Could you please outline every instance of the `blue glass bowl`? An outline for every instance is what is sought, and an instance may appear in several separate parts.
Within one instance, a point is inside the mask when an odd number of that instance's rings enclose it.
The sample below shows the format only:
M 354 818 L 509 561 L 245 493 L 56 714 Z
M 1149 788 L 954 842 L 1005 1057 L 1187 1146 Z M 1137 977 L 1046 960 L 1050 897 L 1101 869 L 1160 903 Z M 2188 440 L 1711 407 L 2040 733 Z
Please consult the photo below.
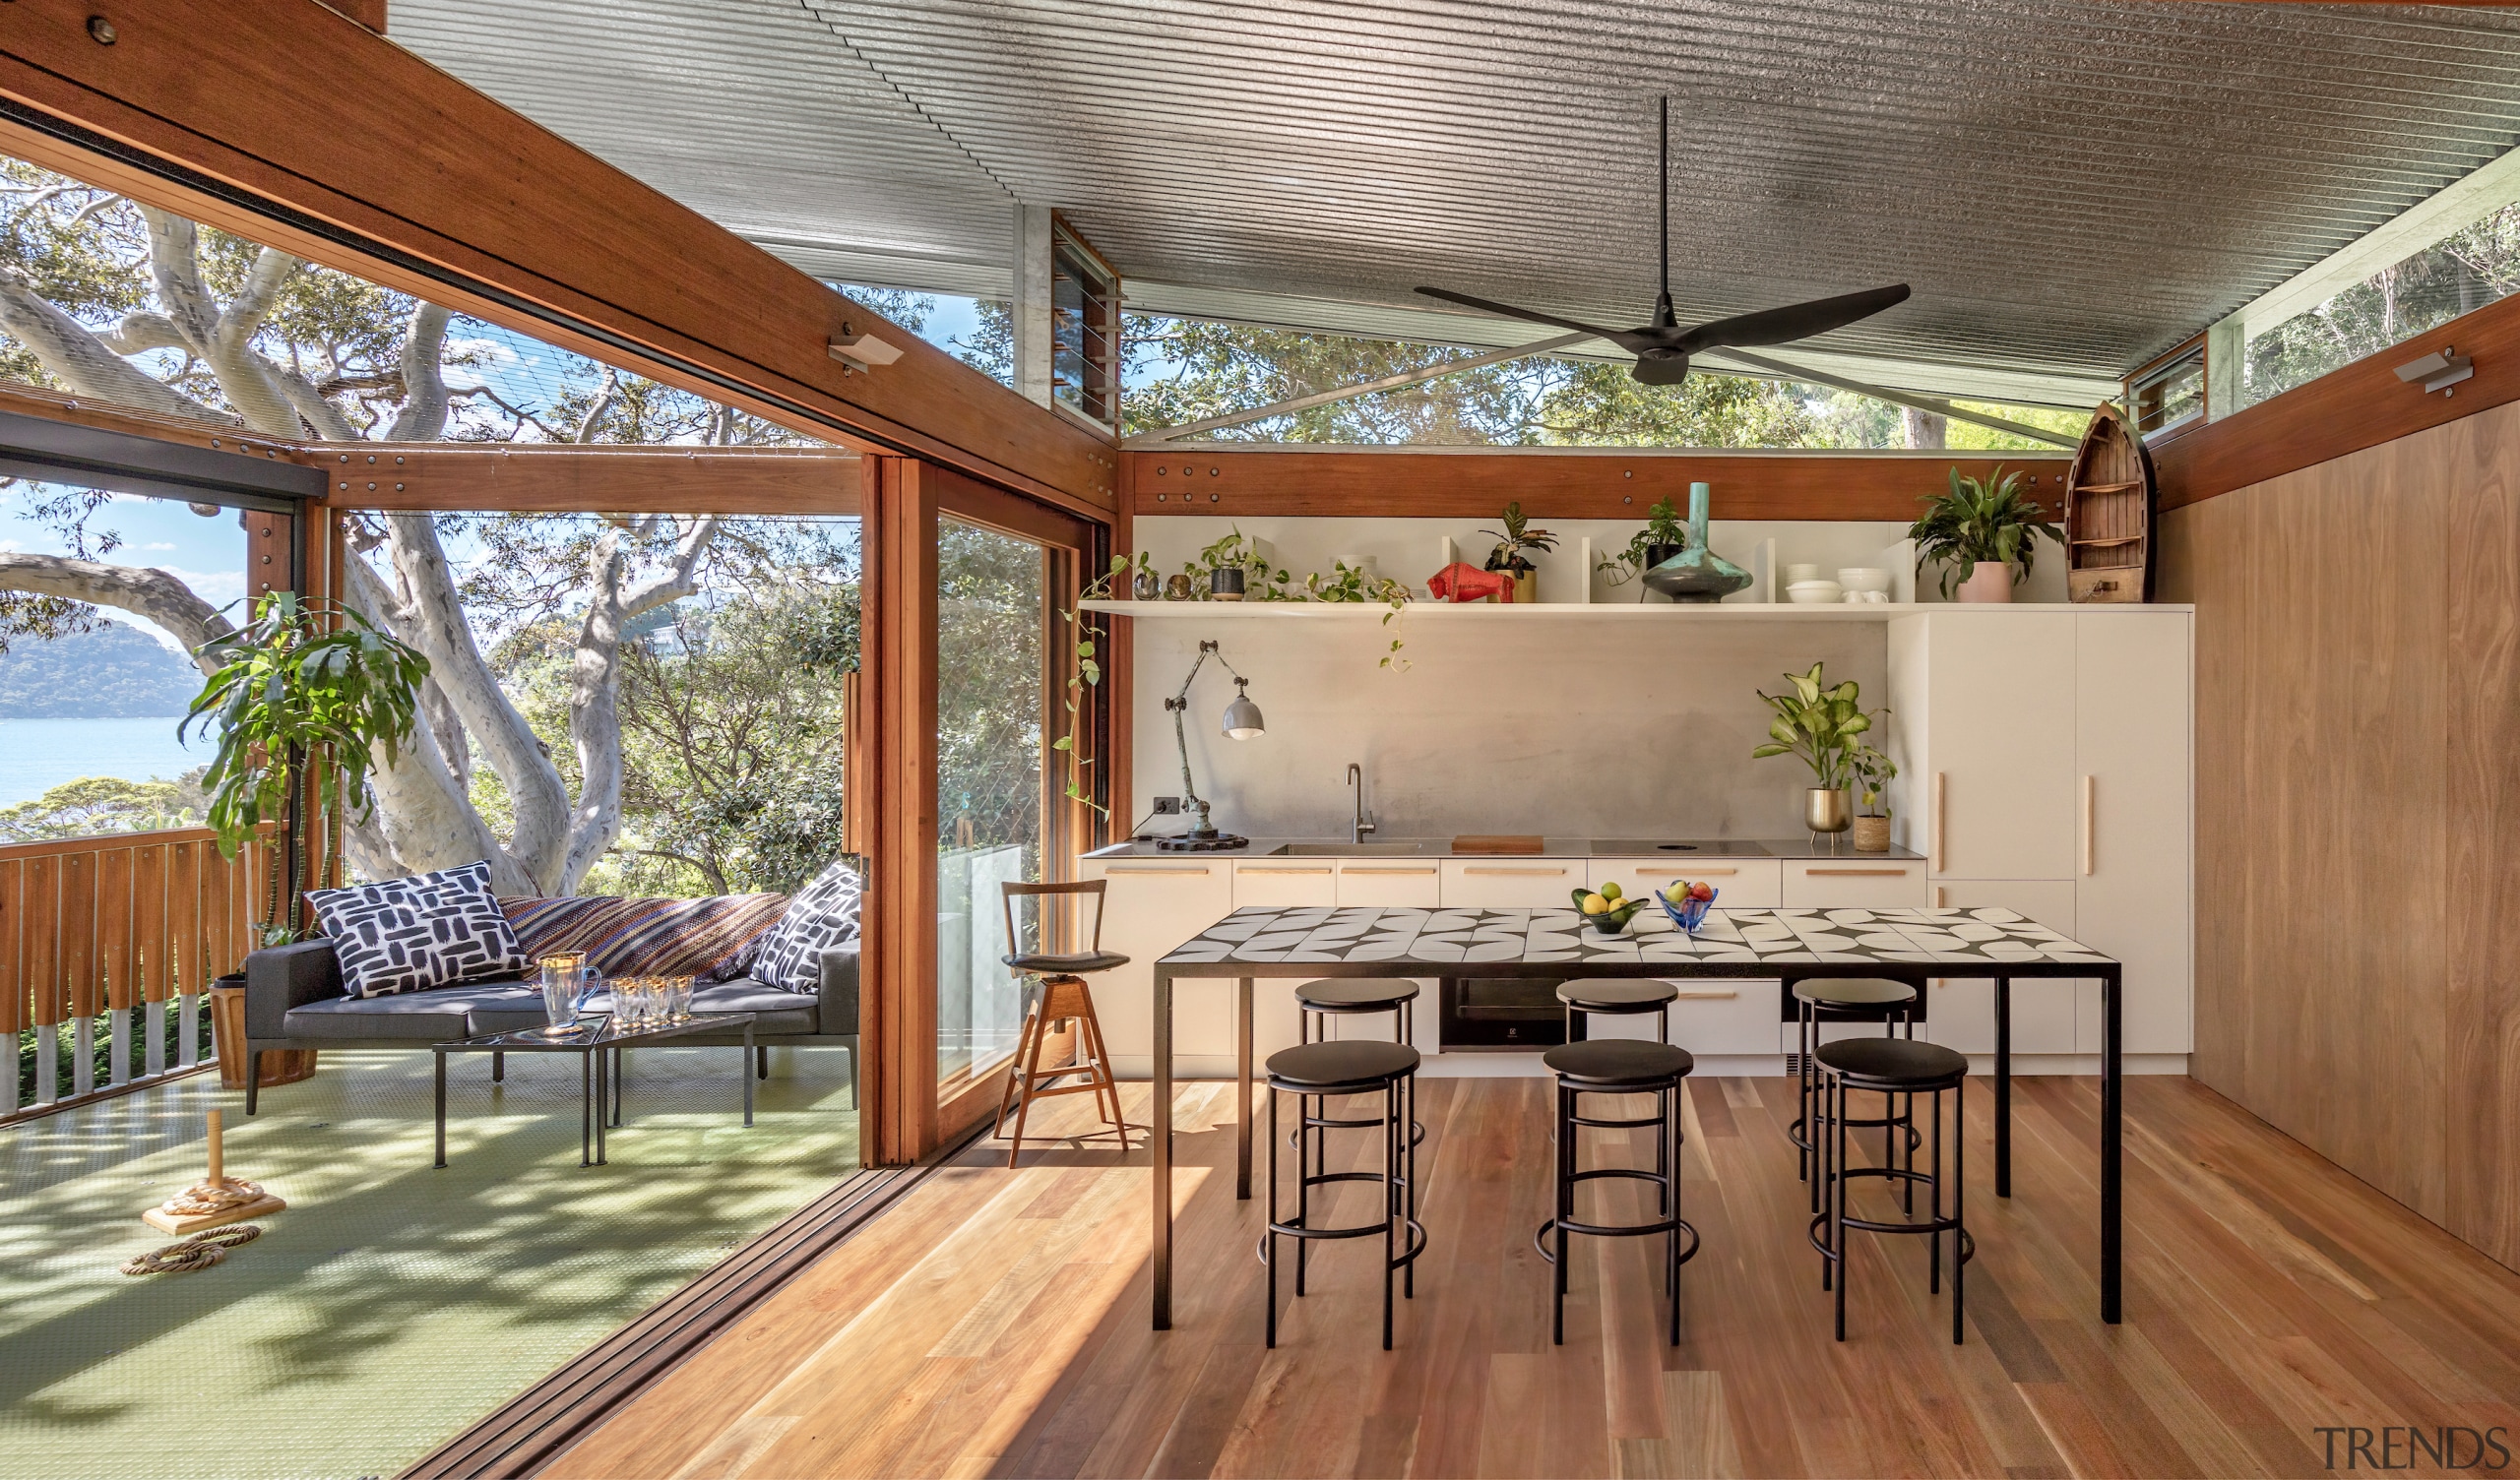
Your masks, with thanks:
M 1692 898 L 1674 901 L 1658 889 L 1653 896 L 1673 923 L 1682 931 L 1693 935 L 1701 926 L 1714 901 L 1713 897 L 1703 900 Z M 1720 889 L 1711 890 L 1711 895 L 1720 895 Z

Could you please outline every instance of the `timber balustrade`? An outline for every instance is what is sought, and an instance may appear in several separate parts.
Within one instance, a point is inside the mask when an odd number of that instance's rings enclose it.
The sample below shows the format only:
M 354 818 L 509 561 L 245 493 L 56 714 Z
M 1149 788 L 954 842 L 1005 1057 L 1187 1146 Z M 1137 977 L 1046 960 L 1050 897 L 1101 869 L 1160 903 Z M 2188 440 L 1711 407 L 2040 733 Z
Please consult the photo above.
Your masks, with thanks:
M 232 861 L 221 857 L 211 830 L 195 828 L 0 845 L 0 1028 L 13 1044 L 29 1026 L 36 1033 L 35 1103 L 93 1092 L 94 1035 L 103 1017 L 113 1015 L 108 1082 L 118 1085 L 197 1063 L 202 996 L 214 977 L 235 970 L 253 945 L 252 924 L 264 879 L 265 845 L 252 842 Z M 175 1064 L 167 1064 L 164 1005 L 171 998 L 179 1002 Z M 72 1083 L 59 1083 L 60 1047 L 65 1025 L 73 1041 Z M 0 1113 L 19 1109 L 20 1079 L 12 1063 Z M 130 1061 L 135 1036 L 145 1045 L 141 1065 Z

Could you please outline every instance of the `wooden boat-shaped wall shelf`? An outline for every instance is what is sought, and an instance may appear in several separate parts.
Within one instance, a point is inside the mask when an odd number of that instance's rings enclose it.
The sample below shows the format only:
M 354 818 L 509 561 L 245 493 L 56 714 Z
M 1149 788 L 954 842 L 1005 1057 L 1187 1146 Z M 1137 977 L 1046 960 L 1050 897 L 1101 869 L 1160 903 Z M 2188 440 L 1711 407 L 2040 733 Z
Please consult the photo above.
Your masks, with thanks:
M 2075 602 L 2140 602 L 2153 600 L 2158 551 L 2158 493 L 2154 465 L 2142 441 L 2118 407 L 2105 403 L 2098 408 L 2073 461 L 2067 482 L 2065 531 L 2067 540 L 2069 599 Z

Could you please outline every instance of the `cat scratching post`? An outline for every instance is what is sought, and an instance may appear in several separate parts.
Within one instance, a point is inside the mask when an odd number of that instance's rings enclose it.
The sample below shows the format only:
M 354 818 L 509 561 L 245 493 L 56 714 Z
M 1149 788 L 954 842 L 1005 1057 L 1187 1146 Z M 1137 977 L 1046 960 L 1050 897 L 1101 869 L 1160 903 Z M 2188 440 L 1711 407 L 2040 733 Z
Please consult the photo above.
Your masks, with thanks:
M 285 1202 L 254 1183 L 226 1177 L 223 1170 L 222 1112 L 214 1109 L 208 1113 L 207 1178 L 143 1213 L 144 1220 L 168 1234 L 186 1235 L 285 1209 Z

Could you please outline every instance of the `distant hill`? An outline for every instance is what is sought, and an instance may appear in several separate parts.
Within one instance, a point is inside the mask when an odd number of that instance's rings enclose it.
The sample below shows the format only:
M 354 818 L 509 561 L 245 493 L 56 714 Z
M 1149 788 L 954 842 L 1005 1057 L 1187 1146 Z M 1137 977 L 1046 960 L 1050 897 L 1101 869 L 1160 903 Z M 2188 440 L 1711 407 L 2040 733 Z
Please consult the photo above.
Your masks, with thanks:
M 182 715 L 203 685 L 200 670 L 152 637 L 119 622 L 104 622 L 94 631 L 50 640 L 14 639 L 0 658 L 0 718 L 136 718 Z

